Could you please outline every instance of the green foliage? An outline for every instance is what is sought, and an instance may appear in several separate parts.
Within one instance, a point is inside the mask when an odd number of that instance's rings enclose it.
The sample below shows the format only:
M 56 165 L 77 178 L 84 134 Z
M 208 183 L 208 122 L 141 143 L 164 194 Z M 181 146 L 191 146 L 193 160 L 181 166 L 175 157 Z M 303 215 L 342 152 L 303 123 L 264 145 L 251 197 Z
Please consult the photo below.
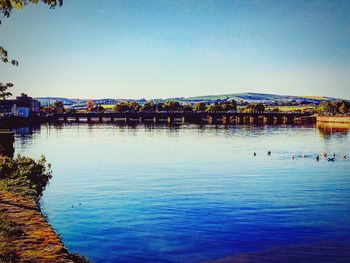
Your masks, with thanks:
M 114 111 L 119 112 L 125 112 L 130 110 L 130 107 L 128 103 L 124 101 L 119 101 L 114 107 Z
M 0 59 L 2 62 L 7 63 L 9 62 L 8 53 L 6 49 L 2 47 L 0 47 Z M 15 66 L 18 66 L 18 61 L 16 60 L 11 60 L 11 64 Z
M 275 109 L 274 107 L 271 111 L 274 113 L 279 113 L 280 111 L 280 110 L 277 106 Z
M 237 110 L 237 104 L 235 100 L 229 100 L 228 102 L 221 104 L 221 107 L 223 111 Z
M 37 161 L 31 158 L 18 155 L 16 158 L 12 159 L 8 157 L 4 157 L 0 159 L 0 187 L 7 191 L 19 193 L 25 196 L 35 198 L 39 198 L 42 194 L 49 182 L 52 177 L 51 166 L 50 164 L 46 164 L 46 160 L 44 156 L 43 156 Z
M 208 105 L 206 109 L 207 112 L 220 111 L 222 111 L 222 109 L 221 105 L 220 105 L 217 103 L 209 105 Z
M 138 112 L 140 110 L 141 106 L 135 101 L 130 101 L 128 104 L 128 105 L 130 109 L 131 110 L 135 112 Z
M 55 8 L 57 5 L 62 6 L 63 2 L 63 0 L 0 0 L 0 11 L 2 15 L 1 17 L 8 18 L 11 14 L 14 8 L 17 9 L 22 9 L 22 8 L 30 3 L 34 4 L 38 4 L 40 2 L 50 6 L 51 9 Z M 6 49 L 0 46 L 0 60 L 5 63 L 9 63 L 8 53 Z M 12 58 L 11 63 L 11 64 L 15 66 L 18 66 L 18 61 L 13 59 Z M 0 20 L 0 26 L 2 23 L 1 18 Z
M 199 102 L 195 104 L 195 110 L 198 111 L 205 111 L 207 106 L 205 102 Z
M 65 111 L 64 105 L 61 101 L 57 100 L 56 100 L 52 107 L 53 112 L 58 113 L 64 113 Z
M 317 109 L 317 112 L 322 113 L 332 113 L 345 114 L 349 112 L 350 110 L 350 103 L 346 101 L 342 100 L 337 101 L 333 102 L 328 101 L 322 102 Z
M 264 104 L 260 103 L 259 103 L 255 105 L 255 111 L 258 112 L 264 112 L 265 111 L 265 107 Z
M 334 108 L 331 102 L 329 101 L 325 101 L 321 103 L 317 109 L 318 112 L 320 112 L 333 113 L 334 112 Z
M 164 105 L 164 103 L 160 103 L 156 104 L 156 111 L 160 112 L 158 111 L 164 111 L 165 110 Z
M 340 114 L 345 114 L 349 112 L 350 108 L 350 103 L 346 101 L 341 100 L 339 101 L 333 102 L 333 106 L 334 106 L 336 112 Z
M 188 111 L 193 111 L 193 109 L 191 105 L 189 104 L 183 104 L 182 107 L 183 111 L 190 112 Z
M 237 104 L 235 100 L 229 100 L 229 101 L 222 103 L 215 103 L 207 106 L 206 109 L 207 112 L 216 111 L 224 111 L 237 110 Z M 196 108 L 202 108 L 203 106 L 203 104 L 196 103 Z
M 258 104 L 250 104 L 245 107 L 244 112 L 257 112 L 262 113 L 260 112 L 265 112 L 265 105 L 261 103 L 256 103 Z
M 147 102 L 139 109 L 142 111 L 147 112 L 151 112 L 156 110 L 156 106 L 153 100 L 151 100 Z
M 8 97 L 12 95 L 12 93 L 8 92 L 7 89 L 13 87 L 13 84 L 11 83 L 5 83 L 7 84 L 0 83 L 0 98 L 5 99 L 7 98 L 5 97 Z
M 178 101 L 172 100 L 170 100 L 165 102 L 163 108 L 164 106 L 164 110 L 169 111 L 175 111 L 182 110 L 183 107 L 182 106 Z
M 8 18 L 11 14 L 14 8 L 17 9 L 22 9 L 22 8 L 30 3 L 35 4 L 39 4 L 37 3 L 41 2 L 50 6 L 51 9 L 55 8 L 57 5 L 62 6 L 63 2 L 63 0 L 0 0 L 0 10 L 3 16 L 4 17 Z

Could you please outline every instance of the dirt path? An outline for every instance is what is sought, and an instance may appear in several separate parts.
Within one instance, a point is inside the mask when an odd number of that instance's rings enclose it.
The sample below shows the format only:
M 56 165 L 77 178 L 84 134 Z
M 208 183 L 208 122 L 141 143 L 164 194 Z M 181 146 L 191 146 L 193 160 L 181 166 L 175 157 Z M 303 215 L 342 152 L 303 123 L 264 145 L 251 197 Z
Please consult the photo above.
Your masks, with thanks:
M 68 253 L 60 239 L 46 220 L 42 214 L 35 201 L 26 199 L 22 197 L 9 193 L 0 190 L 0 211 L 4 219 L 15 223 L 16 225 L 23 233 L 15 238 L 11 238 L 3 241 L 9 243 L 12 251 L 16 254 L 19 262 L 73 262 L 69 257 Z

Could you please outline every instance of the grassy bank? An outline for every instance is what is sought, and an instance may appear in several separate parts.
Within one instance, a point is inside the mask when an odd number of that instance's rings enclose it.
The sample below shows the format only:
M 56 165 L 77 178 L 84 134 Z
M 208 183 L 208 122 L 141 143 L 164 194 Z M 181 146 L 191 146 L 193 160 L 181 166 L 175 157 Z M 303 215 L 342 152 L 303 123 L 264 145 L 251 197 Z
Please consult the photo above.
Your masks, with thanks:
M 39 200 L 42 194 L 52 177 L 50 166 L 43 157 L 37 161 L 31 158 L 19 156 L 13 159 L 6 157 L 0 157 L 0 262 L 89 262 L 86 258 L 76 254 L 69 254 L 67 250 L 57 234 L 48 223 L 46 219 L 41 212 L 39 204 Z

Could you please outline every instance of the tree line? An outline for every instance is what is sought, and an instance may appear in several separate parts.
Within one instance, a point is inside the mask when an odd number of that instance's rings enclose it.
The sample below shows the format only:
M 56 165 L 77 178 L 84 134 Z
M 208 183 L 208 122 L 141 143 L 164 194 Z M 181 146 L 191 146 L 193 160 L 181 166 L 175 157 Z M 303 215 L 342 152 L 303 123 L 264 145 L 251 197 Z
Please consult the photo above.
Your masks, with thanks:
M 198 112 L 243 112 L 247 113 L 252 112 L 265 112 L 266 108 L 264 104 L 260 103 L 250 104 L 244 107 L 238 109 L 236 101 L 234 99 L 224 102 L 219 102 L 208 104 L 204 102 L 198 102 L 194 104 L 185 103 L 181 103 L 177 101 L 173 100 L 157 103 L 154 100 L 150 100 L 143 104 L 141 104 L 136 101 L 119 101 L 110 109 L 114 112 L 168 112 L 172 111 L 189 112 L 195 111 Z M 42 111 L 47 114 L 50 113 L 57 113 L 74 112 L 77 110 L 69 108 L 65 108 L 64 104 L 58 100 L 53 103 L 55 104 L 48 107 L 42 107 Z M 107 110 L 101 105 L 96 105 L 93 100 L 88 100 L 86 104 L 86 108 L 84 110 L 88 112 L 104 112 Z M 279 112 L 279 108 L 274 108 L 276 109 L 270 110 L 273 112 Z
M 350 104 L 348 101 L 340 100 L 339 101 L 335 101 L 333 102 L 329 101 L 325 101 L 320 104 L 317 109 L 317 112 L 321 113 L 332 114 L 345 114 L 350 113 Z

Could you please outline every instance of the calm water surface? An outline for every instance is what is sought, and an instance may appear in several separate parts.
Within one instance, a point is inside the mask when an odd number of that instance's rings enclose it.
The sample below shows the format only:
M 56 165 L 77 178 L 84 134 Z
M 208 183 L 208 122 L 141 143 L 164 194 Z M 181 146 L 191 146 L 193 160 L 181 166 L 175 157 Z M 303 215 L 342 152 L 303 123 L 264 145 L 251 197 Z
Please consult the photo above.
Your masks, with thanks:
M 289 246 L 314 244 L 320 242 L 350 242 L 350 161 L 328 162 L 322 159 L 317 163 L 313 158 L 313 154 L 325 151 L 350 155 L 350 137 L 346 131 L 329 135 L 314 127 L 297 127 L 207 126 L 185 125 L 177 127 L 157 126 L 82 125 L 46 126 L 16 130 L 16 152 L 26 155 L 38 157 L 43 153 L 52 164 L 54 176 L 42 199 L 44 208 L 49 220 L 70 251 L 80 252 L 96 262 L 195 262 Z M 297 155 L 294 161 L 290 159 L 291 154 Z M 272 150 L 272 156 L 267 156 L 267 150 Z M 307 158 L 300 158 L 300 154 L 308 154 Z M 258 156 L 253 157 L 254 150 Z

